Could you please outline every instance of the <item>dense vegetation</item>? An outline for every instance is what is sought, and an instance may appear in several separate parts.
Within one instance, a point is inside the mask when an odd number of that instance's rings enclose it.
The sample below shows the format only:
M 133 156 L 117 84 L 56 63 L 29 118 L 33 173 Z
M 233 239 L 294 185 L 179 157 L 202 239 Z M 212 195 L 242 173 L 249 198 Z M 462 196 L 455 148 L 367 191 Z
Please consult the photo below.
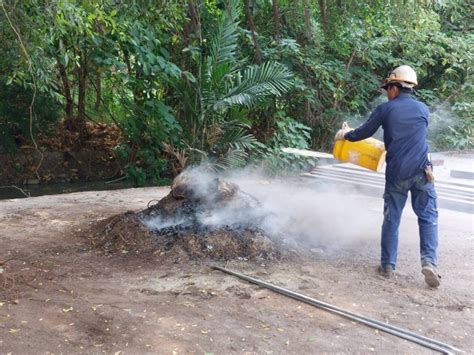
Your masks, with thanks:
M 285 146 L 329 150 L 334 132 L 343 120 L 359 121 L 368 113 L 379 95 L 378 87 L 383 77 L 398 64 L 409 64 L 417 70 L 420 84 L 416 94 L 433 109 L 435 139 L 431 144 L 438 149 L 465 149 L 473 147 L 473 88 L 472 73 L 474 38 L 472 31 L 472 5 L 463 0 L 319 1 L 301 0 L 148 0 L 89 0 L 85 1 L 67 0 L 0 0 L 0 150 L 12 152 L 18 147 L 15 137 L 33 140 L 38 132 L 54 132 L 59 123 L 66 129 L 76 133 L 81 143 L 87 140 L 87 122 L 112 122 L 119 126 L 125 140 L 115 151 L 125 161 L 127 173 L 139 184 L 150 178 L 157 179 L 166 171 L 178 172 L 190 163 L 206 161 L 217 167 L 238 166 L 253 161 L 264 161 L 269 169 L 278 169 L 291 159 L 279 150 Z

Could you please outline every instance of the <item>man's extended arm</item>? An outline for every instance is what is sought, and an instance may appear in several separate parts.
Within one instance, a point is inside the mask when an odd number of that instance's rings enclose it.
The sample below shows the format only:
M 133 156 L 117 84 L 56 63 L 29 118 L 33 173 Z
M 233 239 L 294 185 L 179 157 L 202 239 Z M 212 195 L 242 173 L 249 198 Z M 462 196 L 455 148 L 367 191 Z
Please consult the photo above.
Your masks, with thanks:
M 357 128 L 344 134 L 344 139 L 351 141 L 359 141 L 367 138 L 372 136 L 377 130 L 381 126 L 383 119 L 383 113 L 384 109 L 383 105 L 379 105 L 373 112 L 367 121 Z

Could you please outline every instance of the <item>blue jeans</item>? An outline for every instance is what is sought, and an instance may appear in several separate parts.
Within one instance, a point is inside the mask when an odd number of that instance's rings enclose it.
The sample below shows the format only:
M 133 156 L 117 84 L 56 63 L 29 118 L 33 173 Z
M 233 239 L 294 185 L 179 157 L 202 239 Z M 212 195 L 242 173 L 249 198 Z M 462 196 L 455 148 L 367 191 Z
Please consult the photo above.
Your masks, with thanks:
M 420 245 L 421 262 L 428 262 L 436 266 L 438 263 L 437 253 L 438 243 L 438 215 L 436 198 L 437 198 L 436 192 L 433 183 L 428 183 L 424 171 L 409 179 L 393 182 L 386 181 L 384 196 L 384 219 L 382 227 L 381 248 L 381 264 L 386 265 L 391 264 L 395 269 L 397 258 L 399 232 L 399 228 L 402 212 L 406 202 L 409 190 L 411 193 L 411 197 L 412 207 L 418 218 Z

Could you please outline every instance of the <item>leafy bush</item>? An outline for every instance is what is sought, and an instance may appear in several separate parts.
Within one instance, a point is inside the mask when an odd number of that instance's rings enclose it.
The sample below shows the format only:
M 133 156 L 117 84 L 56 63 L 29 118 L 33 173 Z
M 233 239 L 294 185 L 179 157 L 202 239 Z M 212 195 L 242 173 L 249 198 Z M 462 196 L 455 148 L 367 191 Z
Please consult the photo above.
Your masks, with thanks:
M 470 84 L 464 84 L 457 93 L 452 103 L 448 101 L 441 105 L 435 105 L 433 111 L 429 128 L 429 136 L 431 145 L 433 150 L 465 150 L 474 148 L 474 106 L 472 99 L 474 96 L 474 85 Z
M 260 145 L 258 152 L 253 159 L 262 164 L 266 172 L 272 175 L 283 175 L 298 172 L 302 170 L 307 169 L 315 164 L 317 160 L 313 158 L 301 156 L 284 152 L 282 148 L 295 148 L 305 150 L 310 148 L 311 129 L 303 124 L 285 115 L 285 113 L 281 111 L 277 113 L 276 129 L 267 145 Z

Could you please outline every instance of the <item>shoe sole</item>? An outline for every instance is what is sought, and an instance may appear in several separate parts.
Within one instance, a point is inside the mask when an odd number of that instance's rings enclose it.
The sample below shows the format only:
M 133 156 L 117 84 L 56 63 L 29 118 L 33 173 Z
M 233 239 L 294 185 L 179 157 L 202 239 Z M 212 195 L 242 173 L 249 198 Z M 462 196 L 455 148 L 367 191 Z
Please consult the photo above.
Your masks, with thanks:
M 440 283 L 439 276 L 435 273 L 433 269 L 428 267 L 423 267 L 422 269 L 422 273 L 425 277 L 425 282 L 431 287 L 439 287 Z

